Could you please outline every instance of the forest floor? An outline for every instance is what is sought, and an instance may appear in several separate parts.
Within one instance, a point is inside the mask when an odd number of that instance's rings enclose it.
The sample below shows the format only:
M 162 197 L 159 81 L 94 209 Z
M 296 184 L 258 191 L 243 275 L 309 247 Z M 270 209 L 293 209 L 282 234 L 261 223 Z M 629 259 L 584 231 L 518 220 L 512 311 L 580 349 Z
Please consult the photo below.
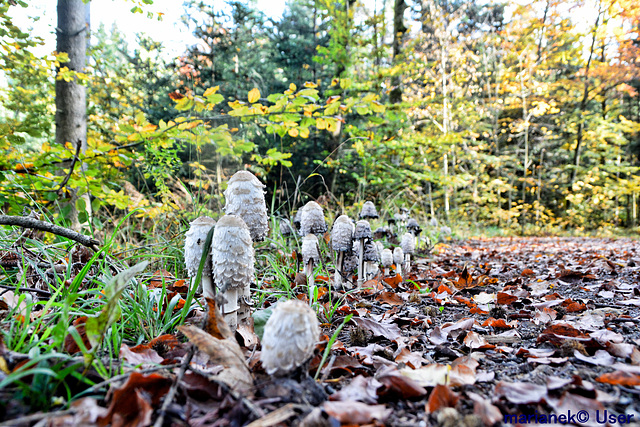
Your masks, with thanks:
M 640 425 L 640 243 L 630 239 L 556 238 L 495 238 L 448 242 L 436 246 L 430 254 L 418 254 L 403 282 L 397 276 L 368 280 L 362 290 L 321 294 L 319 301 L 327 311 L 339 301 L 331 322 L 322 323 L 323 339 L 307 371 L 293 379 L 268 377 L 260 365 L 258 340 L 254 333 L 244 329 L 230 338 L 245 357 L 242 361 L 229 362 L 234 356 L 219 355 L 229 348 L 209 338 L 195 337 L 193 330 L 181 329 L 199 348 L 185 371 L 179 368 L 190 347 L 176 336 L 163 336 L 146 345 L 120 350 L 122 361 L 138 367 L 101 385 L 110 389 L 106 395 L 88 393 L 64 411 L 10 420 L 0 425 L 152 425 L 262 426 L 290 425 L 313 426 L 353 425 L 426 426 L 476 426 L 510 424 Z M 326 343 L 348 315 L 353 315 L 332 344 L 330 355 L 314 381 Z M 0 361 L 17 357 L 0 347 Z M 9 394 L 0 390 L 1 399 L 10 398 Z M 162 411 L 164 423 L 155 421 Z

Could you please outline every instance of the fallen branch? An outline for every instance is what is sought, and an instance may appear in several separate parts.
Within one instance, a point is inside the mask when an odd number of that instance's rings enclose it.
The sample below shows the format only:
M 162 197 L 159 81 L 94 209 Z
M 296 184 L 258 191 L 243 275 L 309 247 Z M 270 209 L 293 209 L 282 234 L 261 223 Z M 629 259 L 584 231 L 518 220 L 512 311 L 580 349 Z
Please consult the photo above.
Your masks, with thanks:
M 7 225 L 16 226 L 48 232 L 64 237 L 77 242 L 97 252 L 101 242 L 97 240 L 74 231 L 51 223 L 34 219 L 29 217 L 0 215 L 0 225 Z

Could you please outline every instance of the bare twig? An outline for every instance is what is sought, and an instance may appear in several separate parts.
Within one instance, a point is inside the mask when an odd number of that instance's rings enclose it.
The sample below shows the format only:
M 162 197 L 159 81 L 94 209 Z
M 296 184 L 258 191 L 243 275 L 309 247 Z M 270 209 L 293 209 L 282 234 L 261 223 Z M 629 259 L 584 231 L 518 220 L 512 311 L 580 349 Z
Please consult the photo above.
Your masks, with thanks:
M 195 353 L 196 347 L 193 343 L 191 346 L 187 354 L 184 358 L 181 364 L 179 373 L 175 377 L 172 385 L 164 399 L 159 415 L 154 424 L 154 427 L 162 427 L 167 409 L 173 400 L 177 392 L 178 387 L 180 382 L 183 378 Z
M 0 225 L 10 225 L 39 230 L 52 233 L 69 239 L 77 242 L 97 252 L 101 242 L 97 240 L 74 231 L 48 222 L 42 221 L 27 217 L 19 216 L 0 215 Z
M 75 413 L 77 409 L 69 409 L 67 410 L 44 413 L 39 413 L 33 414 L 10 420 L 0 423 L 0 427 L 14 427 L 24 425 L 30 425 L 31 423 L 52 417 L 56 417 L 64 415 L 70 415 Z

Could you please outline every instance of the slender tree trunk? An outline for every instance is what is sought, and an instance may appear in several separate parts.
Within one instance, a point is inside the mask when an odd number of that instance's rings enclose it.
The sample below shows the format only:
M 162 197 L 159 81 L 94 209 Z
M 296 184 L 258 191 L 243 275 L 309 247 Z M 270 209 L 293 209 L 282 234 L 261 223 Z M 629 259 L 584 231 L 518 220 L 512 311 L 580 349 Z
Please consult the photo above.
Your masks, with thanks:
M 407 5 L 404 0 L 394 0 L 394 27 L 393 50 L 393 63 L 396 64 L 399 60 L 402 53 L 402 45 L 403 37 L 407 30 L 407 28 L 404 23 L 404 13 L 407 7 Z M 397 75 L 392 77 L 392 89 L 390 92 L 390 102 L 394 104 L 402 102 L 402 94 L 401 83 L 402 79 L 400 75 Z
M 63 145 L 69 143 L 73 146 L 74 150 L 80 147 L 79 153 L 84 153 L 87 148 L 86 97 L 86 87 L 82 85 L 75 78 L 68 81 L 61 79 L 56 79 L 56 112 L 55 116 L 56 130 L 56 143 Z M 58 0 L 57 9 L 58 20 L 57 29 L 57 51 L 68 55 L 69 62 L 62 63 L 58 71 L 65 67 L 72 71 L 83 72 L 86 65 L 87 40 L 89 36 L 88 15 L 89 5 L 80 0 Z M 77 193 L 76 189 L 71 189 L 72 194 L 70 220 L 72 228 L 79 229 L 80 224 L 76 207 Z M 84 197 L 86 213 L 90 213 L 90 205 L 88 195 Z M 81 163 L 78 167 L 82 167 Z

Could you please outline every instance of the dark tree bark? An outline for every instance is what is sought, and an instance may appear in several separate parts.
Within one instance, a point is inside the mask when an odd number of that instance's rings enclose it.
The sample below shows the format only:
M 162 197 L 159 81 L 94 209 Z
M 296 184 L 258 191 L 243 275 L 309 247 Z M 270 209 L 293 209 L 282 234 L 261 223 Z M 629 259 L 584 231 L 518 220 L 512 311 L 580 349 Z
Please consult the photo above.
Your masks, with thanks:
M 393 62 L 396 63 L 402 53 L 402 41 L 407 29 L 404 22 L 404 13 L 407 7 L 407 5 L 404 0 L 394 0 L 394 24 L 393 53 Z M 392 79 L 392 84 L 393 88 L 390 92 L 390 102 L 394 104 L 400 103 L 402 99 L 401 76 L 394 76 Z

